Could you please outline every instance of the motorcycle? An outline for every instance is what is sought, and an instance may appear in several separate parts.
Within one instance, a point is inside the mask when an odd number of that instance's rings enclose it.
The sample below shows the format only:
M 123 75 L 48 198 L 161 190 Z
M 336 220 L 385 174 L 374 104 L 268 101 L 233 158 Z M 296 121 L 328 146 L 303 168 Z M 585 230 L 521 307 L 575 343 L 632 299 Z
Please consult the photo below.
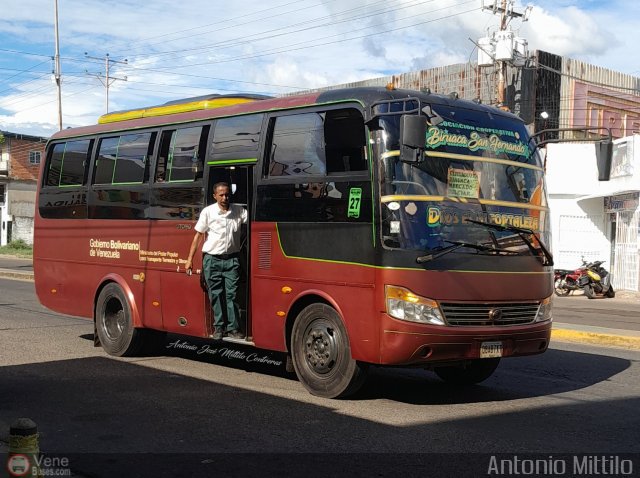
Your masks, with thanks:
M 582 290 L 583 286 L 579 284 L 580 278 L 586 274 L 586 269 L 585 267 L 587 263 L 583 259 L 583 266 L 575 270 L 559 269 L 554 269 L 554 291 L 557 296 L 567 296 L 576 290 Z
M 586 264 L 586 274 L 581 277 L 578 282 L 582 284 L 585 296 L 591 299 L 598 297 L 604 297 L 611 298 L 615 297 L 615 292 L 611 283 L 611 276 L 602 265 L 604 261 L 597 261 Z
M 554 291 L 557 296 L 567 296 L 575 290 L 583 290 L 585 295 L 590 299 L 597 297 L 604 297 L 611 298 L 615 297 L 615 292 L 611 283 L 611 276 L 602 265 L 605 261 L 598 261 L 587 263 L 583 258 L 581 267 L 574 270 L 558 269 L 554 270 Z

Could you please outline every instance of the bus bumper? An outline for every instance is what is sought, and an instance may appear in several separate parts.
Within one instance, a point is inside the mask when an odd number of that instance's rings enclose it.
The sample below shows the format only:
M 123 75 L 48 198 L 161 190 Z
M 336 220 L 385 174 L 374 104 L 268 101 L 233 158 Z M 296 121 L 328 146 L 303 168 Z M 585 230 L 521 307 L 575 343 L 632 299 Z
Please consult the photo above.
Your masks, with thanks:
M 380 364 L 391 365 L 416 365 L 440 362 L 449 362 L 483 358 L 489 349 L 495 354 L 498 349 L 501 357 L 532 355 L 544 352 L 548 347 L 551 333 L 552 321 L 548 321 L 526 325 L 503 327 L 468 327 L 434 326 L 402 322 L 383 314 L 380 354 Z

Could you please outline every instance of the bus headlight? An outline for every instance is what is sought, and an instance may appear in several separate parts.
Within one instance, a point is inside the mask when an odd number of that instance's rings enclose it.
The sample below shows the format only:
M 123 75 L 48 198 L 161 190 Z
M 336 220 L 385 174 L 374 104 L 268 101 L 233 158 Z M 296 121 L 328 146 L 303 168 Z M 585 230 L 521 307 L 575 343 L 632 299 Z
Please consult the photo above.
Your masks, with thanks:
M 426 324 L 441 325 L 445 325 L 441 312 L 437 304 L 434 300 L 419 296 L 404 288 L 395 286 L 387 285 L 385 289 L 387 313 L 392 317 L 401 320 Z
M 553 295 L 542 301 L 540 305 L 534 322 L 541 322 L 545 321 L 552 320 L 552 315 Z

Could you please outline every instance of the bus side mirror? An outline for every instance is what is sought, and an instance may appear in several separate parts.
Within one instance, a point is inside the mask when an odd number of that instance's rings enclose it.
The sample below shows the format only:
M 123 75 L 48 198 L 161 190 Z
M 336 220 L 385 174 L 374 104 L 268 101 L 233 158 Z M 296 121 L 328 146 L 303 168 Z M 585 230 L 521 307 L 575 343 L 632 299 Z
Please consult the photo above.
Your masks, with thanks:
M 613 144 L 611 140 L 603 140 L 596 144 L 596 154 L 598 173 L 598 181 L 609 181 L 612 163 L 613 151 Z
M 427 121 L 425 117 L 420 115 L 403 115 L 400 122 L 401 154 L 401 160 L 405 161 L 414 162 L 420 159 L 420 153 L 425 147 L 427 128 Z

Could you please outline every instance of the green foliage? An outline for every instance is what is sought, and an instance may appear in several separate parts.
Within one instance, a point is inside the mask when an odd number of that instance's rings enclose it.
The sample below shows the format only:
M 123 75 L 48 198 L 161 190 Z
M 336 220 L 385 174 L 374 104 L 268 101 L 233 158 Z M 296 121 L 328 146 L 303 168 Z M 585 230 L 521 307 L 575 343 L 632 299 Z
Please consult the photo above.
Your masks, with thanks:
M 1 132 L 0 133 L 0 145 L 4 143 L 5 142 L 5 138 Z
M 5 246 L 0 247 L 0 254 L 12 255 L 22 257 L 32 257 L 33 250 L 31 245 L 29 245 L 22 240 L 15 240 Z

